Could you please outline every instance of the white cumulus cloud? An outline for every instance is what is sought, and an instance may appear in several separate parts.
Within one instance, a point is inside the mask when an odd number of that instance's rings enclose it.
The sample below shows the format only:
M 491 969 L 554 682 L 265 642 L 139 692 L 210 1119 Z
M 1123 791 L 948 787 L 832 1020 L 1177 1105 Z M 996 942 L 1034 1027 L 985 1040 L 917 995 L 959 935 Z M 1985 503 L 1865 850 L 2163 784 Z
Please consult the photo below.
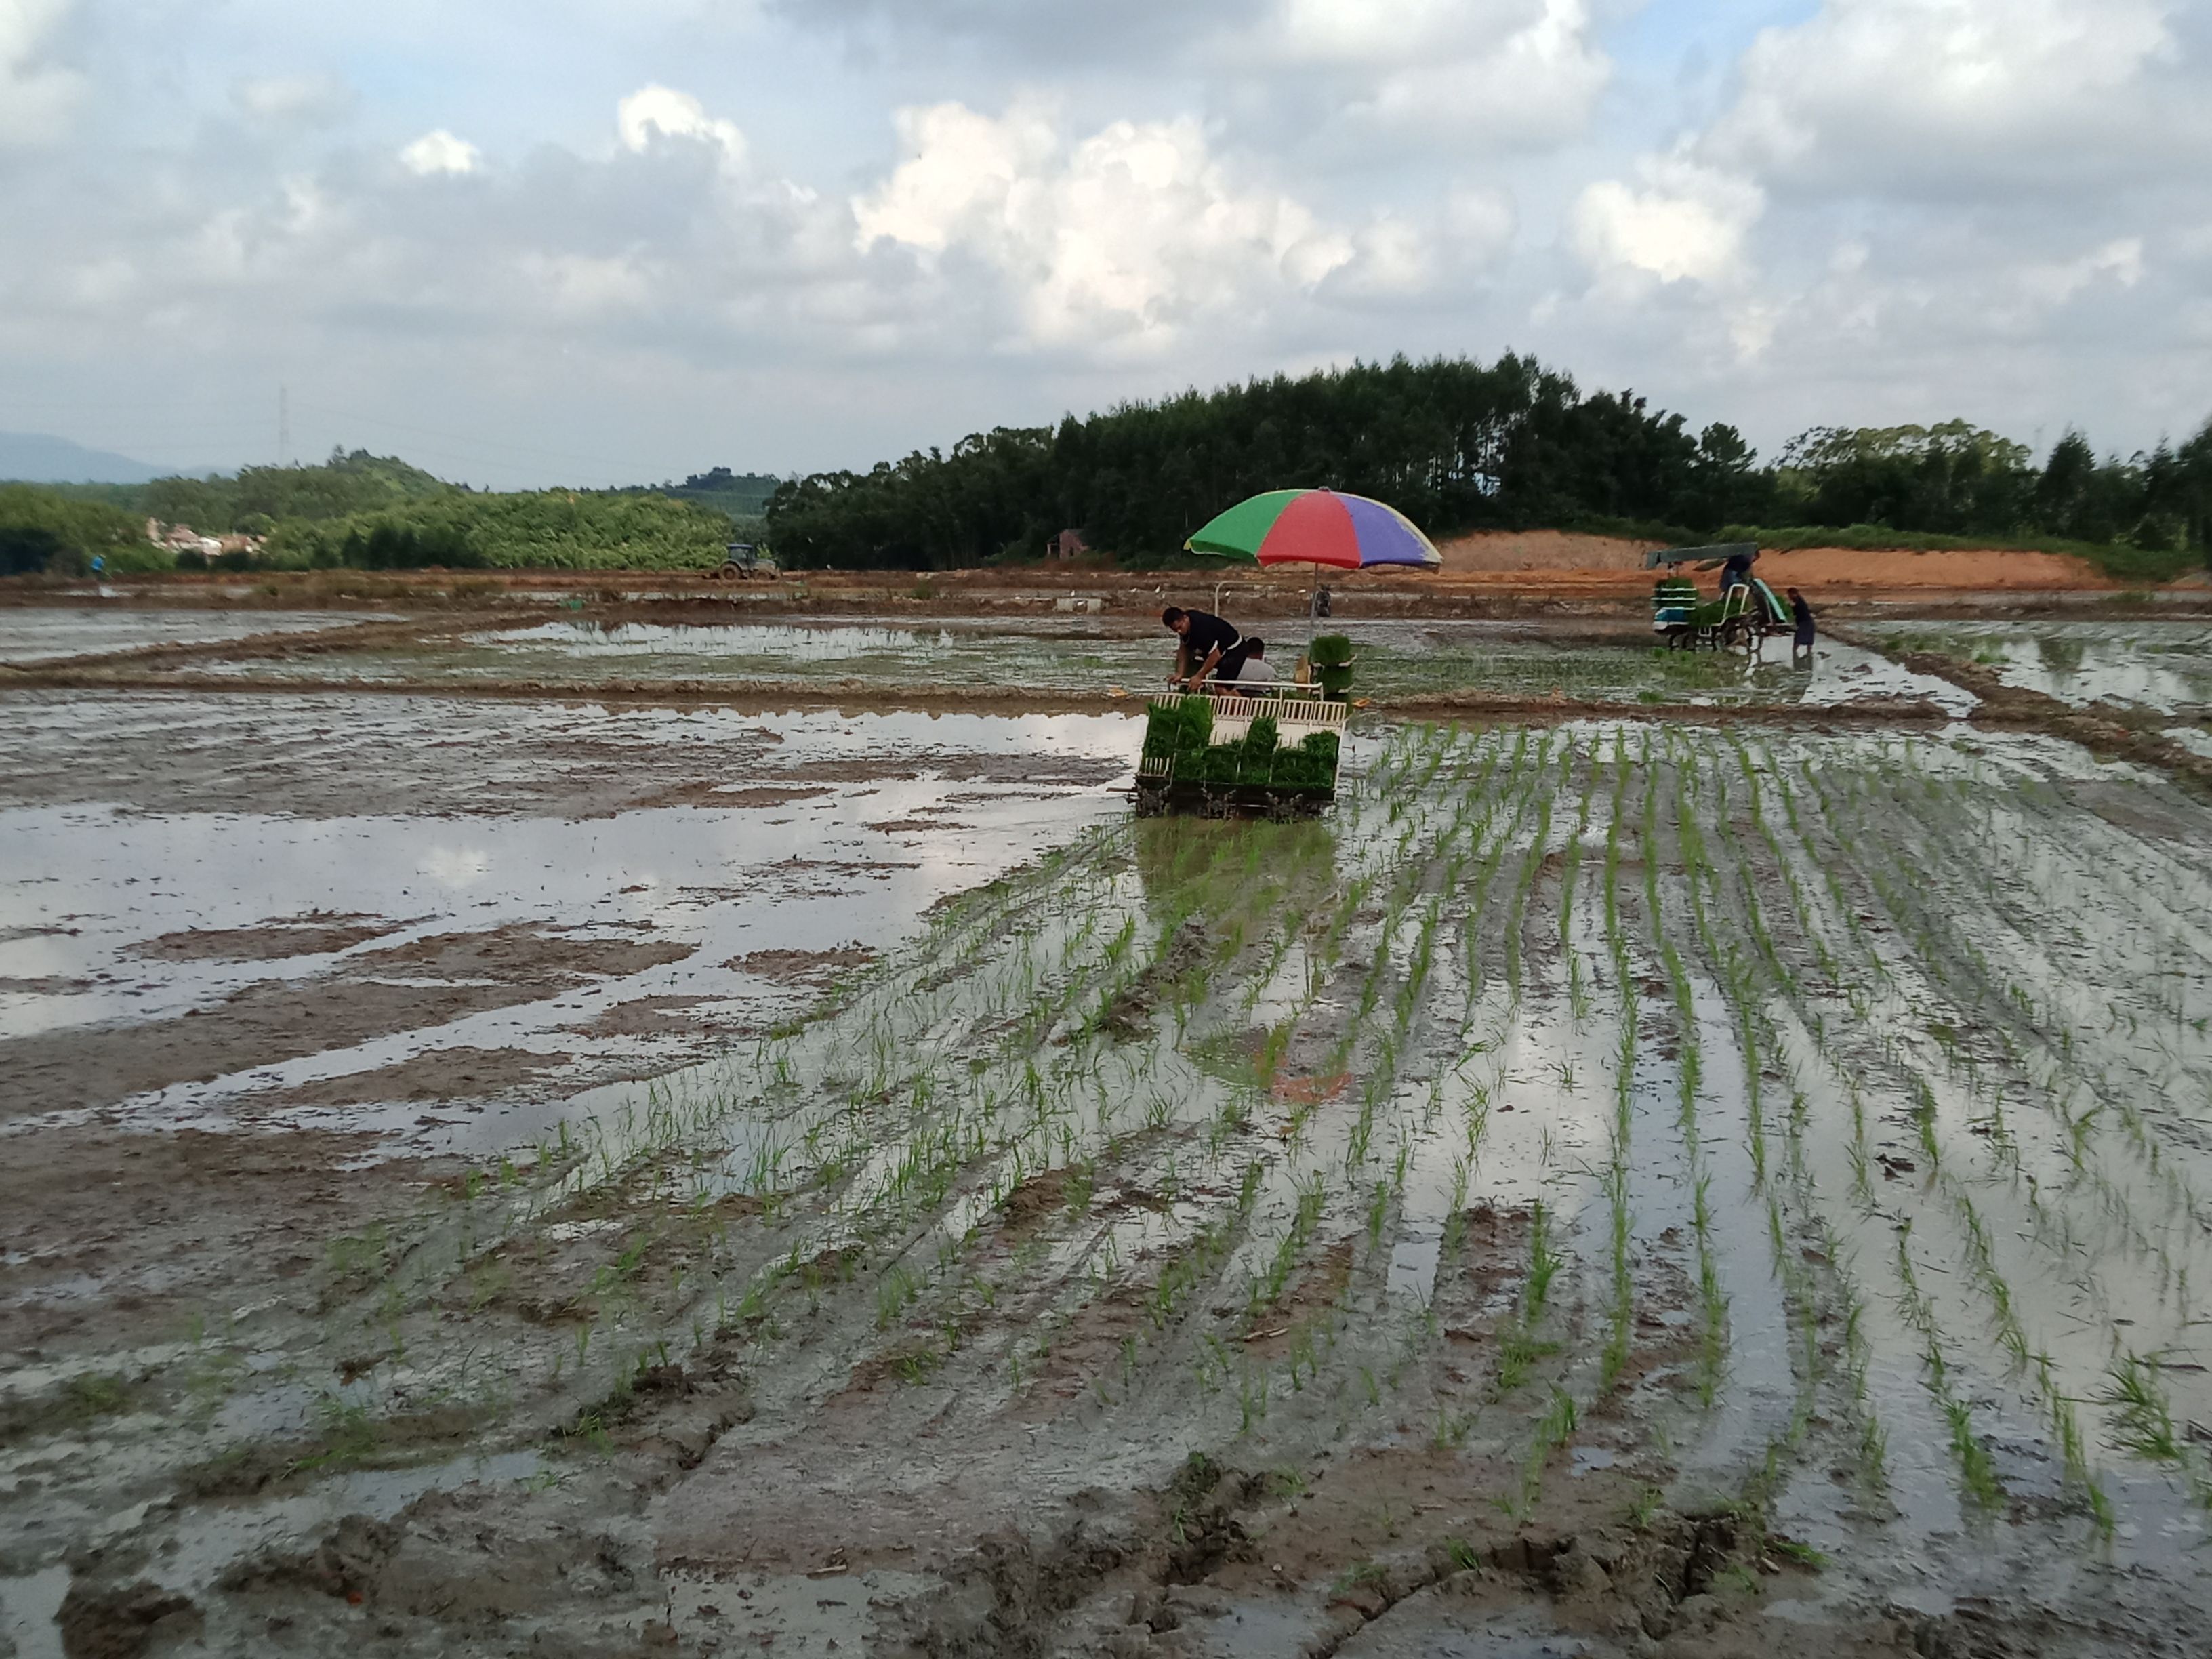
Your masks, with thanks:
M 622 99 L 617 106 L 617 129 L 623 145 L 633 153 L 644 153 L 657 138 L 702 141 L 718 149 L 724 167 L 733 169 L 744 163 L 748 148 L 744 134 L 732 121 L 708 116 L 700 100 L 690 94 L 654 82 Z
M 1042 346 L 1102 346 L 1121 356 L 1166 350 L 1202 318 L 1249 319 L 1279 302 L 1309 295 L 1330 275 L 1357 265 L 1379 284 L 1400 291 L 1425 270 L 1425 257 L 1401 229 L 1384 220 L 1356 234 L 1328 224 L 1299 200 L 1264 184 L 1240 180 L 1211 148 L 1196 119 L 1113 123 L 1071 146 L 1062 143 L 1048 116 L 1021 106 L 998 118 L 951 103 L 900 113 L 898 125 L 910 153 L 879 188 L 853 203 L 857 237 L 863 250 L 888 240 L 933 259 L 957 250 L 995 268 L 1011 290 L 1021 318 L 1020 343 Z
M 1022 208 L 1014 197 L 1030 195 L 1060 147 L 1054 125 L 1048 112 L 1020 105 L 995 119 L 957 103 L 898 110 L 893 119 L 908 156 L 878 190 L 854 203 L 861 246 L 885 239 L 936 254 L 958 238 L 1006 244 Z
M 2098 174 L 2161 150 L 2170 155 L 2178 118 L 2203 135 L 2203 94 L 2173 74 L 2180 63 L 2166 5 L 2158 0 L 1827 0 L 1805 23 L 1762 31 L 1741 59 L 1740 98 L 1707 137 L 1706 154 L 1723 163 L 1843 190 L 1904 189 L 1954 194 L 2002 179 L 2032 187 Z
M 60 137 L 84 89 L 84 76 L 50 60 L 55 36 L 71 9 L 71 0 L 0 0 L 0 149 L 42 145 Z
M 1712 286 L 1735 282 L 1745 276 L 1745 240 L 1764 209 L 1764 195 L 1755 184 L 1677 155 L 1642 157 L 1638 166 L 1642 188 L 1615 179 L 1599 180 L 1584 188 L 1571 210 L 1570 233 L 1574 249 L 1601 280 L 1628 275 L 1668 283 L 1689 281 Z
M 444 174 L 464 175 L 475 172 L 481 165 L 482 156 L 476 146 L 441 128 L 423 135 L 401 149 L 398 159 L 408 170 L 420 176 Z

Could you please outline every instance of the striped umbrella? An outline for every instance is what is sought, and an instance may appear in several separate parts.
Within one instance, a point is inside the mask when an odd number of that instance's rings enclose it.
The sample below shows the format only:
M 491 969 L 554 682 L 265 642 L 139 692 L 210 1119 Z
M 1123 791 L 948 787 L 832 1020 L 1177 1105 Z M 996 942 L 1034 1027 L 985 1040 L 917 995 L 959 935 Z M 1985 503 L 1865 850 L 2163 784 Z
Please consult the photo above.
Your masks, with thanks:
M 1272 490 L 1247 499 L 1221 513 L 1188 538 L 1186 550 L 1265 567 L 1293 562 L 1346 570 L 1382 567 L 1437 569 L 1443 560 L 1428 538 L 1398 510 L 1369 498 L 1319 488 Z

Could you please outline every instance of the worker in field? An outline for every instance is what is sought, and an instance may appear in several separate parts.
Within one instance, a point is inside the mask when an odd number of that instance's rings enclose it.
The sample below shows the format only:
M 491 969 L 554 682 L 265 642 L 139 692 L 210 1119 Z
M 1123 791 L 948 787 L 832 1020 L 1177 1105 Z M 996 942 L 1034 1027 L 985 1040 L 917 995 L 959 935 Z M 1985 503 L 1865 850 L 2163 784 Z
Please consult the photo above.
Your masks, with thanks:
M 1792 665 L 1810 667 L 1813 662 L 1815 635 L 1815 623 L 1813 610 L 1801 591 L 1793 586 L 1786 590 L 1794 623 Z
M 1249 647 L 1237 629 L 1220 617 L 1201 611 L 1189 611 L 1170 605 L 1162 613 L 1163 623 L 1179 637 L 1176 665 L 1169 684 L 1197 692 L 1210 676 L 1224 680 L 1234 679 L 1245 661 Z
M 1258 637 L 1247 636 L 1244 661 L 1235 677 L 1235 683 L 1241 688 L 1265 689 L 1274 684 L 1278 678 L 1273 666 L 1265 660 L 1265 641 Z

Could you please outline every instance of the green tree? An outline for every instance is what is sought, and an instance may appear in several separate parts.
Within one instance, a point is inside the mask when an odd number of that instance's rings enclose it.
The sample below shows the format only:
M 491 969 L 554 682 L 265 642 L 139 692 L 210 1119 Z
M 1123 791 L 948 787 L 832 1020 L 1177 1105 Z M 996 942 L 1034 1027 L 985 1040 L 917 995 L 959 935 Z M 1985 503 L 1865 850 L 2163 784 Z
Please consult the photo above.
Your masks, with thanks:
M 143 521 L 129 511 L 101 501 L 75 497 L 43 486 L 0 483 L 0 575 L 44 573 L 83 574 L 94 556 L 114 560 L 145 547 Z

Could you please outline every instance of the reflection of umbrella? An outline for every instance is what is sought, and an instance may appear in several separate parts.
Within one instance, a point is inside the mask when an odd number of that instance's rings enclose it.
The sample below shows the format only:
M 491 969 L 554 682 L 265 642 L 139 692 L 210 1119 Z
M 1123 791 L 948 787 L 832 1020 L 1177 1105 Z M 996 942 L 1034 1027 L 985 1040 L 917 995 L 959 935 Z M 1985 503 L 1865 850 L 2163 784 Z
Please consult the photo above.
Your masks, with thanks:
M 1249 498 L 1219 514 L 1188 538 L 1188 550 L 1265 566 L 1300 562 L 1346 570 L 1384 566 L 1436 569 L 1442 558 L 1426 536 L 1395 508 L 1368 498 L 1320 489 L 1273 490 Z

